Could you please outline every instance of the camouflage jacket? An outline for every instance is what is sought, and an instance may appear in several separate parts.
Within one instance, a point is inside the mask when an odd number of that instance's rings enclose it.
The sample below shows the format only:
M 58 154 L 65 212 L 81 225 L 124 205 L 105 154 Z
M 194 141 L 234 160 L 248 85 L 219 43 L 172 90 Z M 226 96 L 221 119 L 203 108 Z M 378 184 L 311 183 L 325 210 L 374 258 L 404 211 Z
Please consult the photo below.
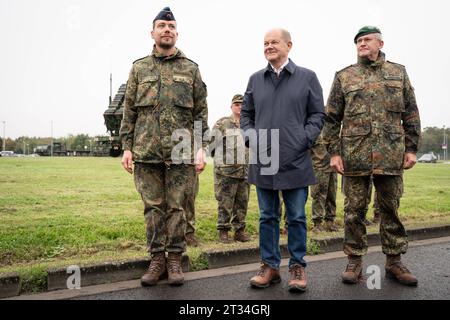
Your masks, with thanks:
M 323 141 L 322 135 L 320 135 L 311 149 L 310 148 L 311 154 L 311 159 L 313 163 L 314 170 L 318 170 L 326 172 L 333 172 L 333 170 L 330 165 L 330 159 L 331 157 L 327 149 L 328 145 Z
M 240 129 L 239 122 L 234 119 L 233 114 L 229 117 L 225 117 L 218 120 L 213 127 L 213 136 L 209 151 L 214 158 L 214 166 L 215 174 L 234 178 L 245 179 L 247 178 L 248 170 L 248 160 L 249 154 L 248 149 L 245 145 L 244 139 Z
M 206 100 L 207 94 L 206 86 L 203 82 L 197 64 L 190 60 L 177 48 L 174 55 L 162 57 L 154 47 L 152 54 L 134 62 L 128 79 L 124 104 L 124 113 L 120 133 L 124 150 L 131 150 L 133 154 L 133 160 L 138 162 L 155 163 L 172 163 L 172 149 L 180 142 L 172 138 L 175 130 L 181 129 L 190 134 L 192 147 L 194 139 L 193 135 L 194 121 L 199 121 L 202 125 L 202 134 L 208 130 L 207 117 L 207 104 Z M 190 162 L 194 156 L 194 151 L 186 149 L 180 153 L 182 159 Z M 205 141 L 202 146 L 206 147 Z
M 336 74 L 326 108 L 327 117 L 323 132 L 323 137 L 329 145 L 329 151 L 331 155 L 341 155 L 343 160 L 345 175 L 352 176 L 358 176 L 375 174 L 388 175 L 400 175 L 403 170 L 403 158 L 405 152 L 413 153 L 417 152 L 420 135 L 420 119 L 413 88 L 410 83 L 405 67 L 385 60 L 385 54 L 381 52 L 376 62 L 367 62 L 360 60 L 357 64 L 347 67 Z

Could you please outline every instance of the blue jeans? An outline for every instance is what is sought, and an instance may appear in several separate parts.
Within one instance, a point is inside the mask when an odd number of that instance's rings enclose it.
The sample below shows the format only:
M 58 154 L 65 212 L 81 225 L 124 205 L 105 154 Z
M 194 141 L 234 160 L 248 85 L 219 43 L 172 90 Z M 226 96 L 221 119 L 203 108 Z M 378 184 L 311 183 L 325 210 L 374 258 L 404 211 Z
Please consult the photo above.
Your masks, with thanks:
M 279 210 L 280 202 L 279 195 L 277 190 L 270 190 L 257 187 L 257 191 L 260 214 L 260 229 L 259 233 L 260 247 L 260 252 L 262 261 L 274 269 L 279 269 L 281 260 L 279 241 L 280 232 L 279 227 L 280 217 Z M 288 224 L 288 249 L 290 256 L 289 267 L 296 263 L 306 267 L 306 263 L 304 257 L 306 254 L 306 241 L 307 233 L 306 222 L 305 205 L 308 195 L 308 187 L 281 191 L 283 196 Z

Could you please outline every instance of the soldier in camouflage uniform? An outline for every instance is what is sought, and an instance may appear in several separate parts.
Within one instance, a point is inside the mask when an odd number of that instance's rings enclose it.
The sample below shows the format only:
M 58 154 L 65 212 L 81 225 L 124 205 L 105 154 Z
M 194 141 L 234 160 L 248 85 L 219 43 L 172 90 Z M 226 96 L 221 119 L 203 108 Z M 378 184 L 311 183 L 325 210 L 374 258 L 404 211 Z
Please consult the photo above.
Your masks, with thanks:
M 195 201 L 199 191 L 199 177 L 196 173 L 195 185 L 193 187 L 188 189 L 188 193 L 186 199 L 187 203 L 186 204 L 186 221 L 187 221 L 185 237 L 187 246 L 197 247 L 199 245 L 198 241 L 195 236 Z
M 384 44 L 379 28 L 367 26 L 360 29 L 354 39 L 358 55 L 358 63 L 350 66 L 337 73 L 333 83 L 327 106 L 327 117 L 323 137 L 330 145 L 329 149 L 331 156 L 330 164 L 337 172 L 345 176 L 345 230 L 344 251 L 350 260 L 342 277 L 344 283 L 357 283 L 362 274 L 362 256 L 367 253 L 367 244 L 366 227 L 359 216 L 364 207 L 372 174 L 381 213 L 380 234 L 383 252 L 387 257 L 385 269 L 387 276 L 407 285 L 417 285 L 418 281 L 401 261 L 401 254 L 406 253 L 408 244 L 406 231 L 398 215 L 399 200 L 403 183 L 402 174 L 404 169 L 410 169 L 415 165 L 420 133 L 420 118 L 413 89 L 404 66 L 385 60 L 385 55 L 381 50 Z
M 322 136 L 319 136 L 311 150 L 311 157 L 316 178 L 317 184 L 310 186 L 311 190 L 312 204 L 312 218 L 314 225 L 312 232 L 329 231 L 338 231 L 340 227 L 335 223 L 336 211 L 337 174 L 330 166 L 330 156 L 327 150 L 327 146 L 324 142 Z M 325 221 L 324 226 L 322 223 Z
M 176 20 L 169 8 L 164 8 L 153 21 L 152 37 L 155 41 L 153 52 L 148 56 L 134 62 L 128 79 L 124 104 L 124 113 L 120 131 L 124 151 L 122 165 L 129 173 L 133 172 L 133 161 L 135 185 L 143 200 L 147 234 L 147 240 L 151 261 L 148 271 L 141 277 L 141 285 L 146 286 L 155 285 L 167 269 L 169 285 L 183 285 L 184 278 L 181 268 L 181 258 L 186 246 L 185 238 L 186 224 L 185 209 L 188 190 L 193 188 L 195 181 L 195 174 L 201 172 L 205 165 L 205 142 L 196 150 L 185 148 L 179 153 L 173 152 L 180 143 L 176 137 L 182 133 L 189 134 L 188 138 L 192 140 L 192 134 L 194 130 L 194 121 L 201 123 L 203 133 L 208 130 L 207 119 L 207 91 L 197 64 L 187 58 L 175 45 L 178 37 Z M 165 255 L 168 251 L 167 262 Z
M 247 181 L 248 167 L 248 148 L 245 147 L 244 140 L 240 130 L 239 120 L 241 106 L 243 99 L 243 95 L 238 94 L 233 97 L 231 106 L 232 112 L 231 116 L 219 119 L 214 126 L 213 130 L 219 136 L 212 145 L 212 154 L 214 157 L 214 183 L 215 195 L 218 202 L 218 221 L 217 228 L 219 231 L 219 238 L 222 243 L 230 243 L 229 232 L 233 226 L 234 231 L 234 241 L 246 242 L 251 240 L 245 231 L 247 210 L 249 198 L 250 186 Z

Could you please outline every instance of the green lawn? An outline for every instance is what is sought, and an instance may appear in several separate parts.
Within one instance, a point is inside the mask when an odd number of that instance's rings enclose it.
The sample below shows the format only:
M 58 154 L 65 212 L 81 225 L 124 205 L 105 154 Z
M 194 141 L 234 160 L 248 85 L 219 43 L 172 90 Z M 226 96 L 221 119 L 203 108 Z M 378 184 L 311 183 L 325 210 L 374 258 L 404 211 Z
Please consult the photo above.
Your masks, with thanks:
M 25 277 L 25 291 L 44 287 L 45 270 L 49 267 L 63 266 L 109 260 L 121 260 L 146 256 L 145 231 L 142 202 L 135 190 L 132 177 L 121 168 L 120 159 L 106 158 L 42 158 L 0 158 L 0 273 L 18 271 Z M 407 227 L 450 223 L 450 164 L 434 164 L 419 164 L 412 170 L 404 173 L 405 192 L 401 202 L 400 214 Z M 199 249 L 188 249 L 188 254 L 195 260 L 203 250 L 223 247 L 217 240 L 216 222 L 217 216 L 213 187 L 212 165 L 208 165 L 200 180 L 200 191 L 197 202 L 197 235 L 202 244 Z M 258 214 L 256 196 L 253 186 L 247 219 L 248 229 L 254 240 L 248 244 L 233 244 L 229 246 L 252 246 L 257 244 Z M 343 200 L 339 189 L 338 194 L 338 222 L 343 220 Z M 307 211 L 309 215 L 311 202 L 307 201 Z M 310 245 L 310 254 L 315 248 Z

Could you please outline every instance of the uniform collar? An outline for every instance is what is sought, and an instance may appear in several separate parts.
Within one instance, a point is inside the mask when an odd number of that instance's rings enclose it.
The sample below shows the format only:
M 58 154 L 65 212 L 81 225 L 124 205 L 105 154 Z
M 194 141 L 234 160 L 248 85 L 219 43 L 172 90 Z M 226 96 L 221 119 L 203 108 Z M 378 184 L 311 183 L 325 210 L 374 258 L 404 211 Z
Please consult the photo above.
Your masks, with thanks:
M 156 58 L 158 58 L 162 60 L 169 60 L 175 58 L 181 57 L 185 57 L 183 52 L 179 49 L 176 46 L 174 54 L 167 56 L 162 55 L 156 48 L 156 45 L 154 45 L 153 48 L 151 55 L 152 56 Z
M 384 52 L 380 51 L 378 57 L 376 61 L 372 61 L 368 59 L 358 57 L 358 64 L 359 64 L 366 67 L 378 68 L 378 67 L 382 66 L 385 61 L 385 56 Z

